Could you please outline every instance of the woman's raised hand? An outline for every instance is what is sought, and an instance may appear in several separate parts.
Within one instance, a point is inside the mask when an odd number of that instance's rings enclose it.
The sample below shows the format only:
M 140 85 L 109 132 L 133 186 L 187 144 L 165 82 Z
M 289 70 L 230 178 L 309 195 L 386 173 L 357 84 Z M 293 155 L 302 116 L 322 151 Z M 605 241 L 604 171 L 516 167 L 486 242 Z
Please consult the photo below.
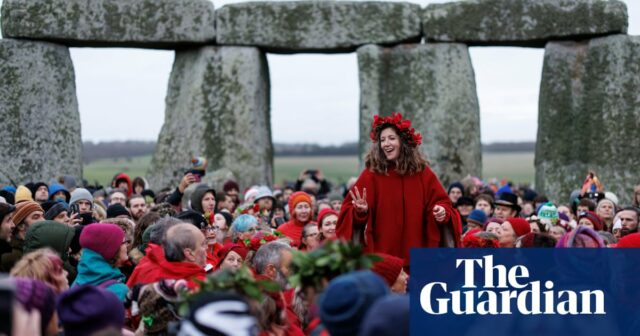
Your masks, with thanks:
M 363 188 L 362 196 L 360 193 L 357 186 L 354 186 L 353 190 L 348 191 L 350 194 L 352 199 L 352 203 L 357 213 L 366 213 L 368 210 L 368 205 L 366 199 L 366 188 Z

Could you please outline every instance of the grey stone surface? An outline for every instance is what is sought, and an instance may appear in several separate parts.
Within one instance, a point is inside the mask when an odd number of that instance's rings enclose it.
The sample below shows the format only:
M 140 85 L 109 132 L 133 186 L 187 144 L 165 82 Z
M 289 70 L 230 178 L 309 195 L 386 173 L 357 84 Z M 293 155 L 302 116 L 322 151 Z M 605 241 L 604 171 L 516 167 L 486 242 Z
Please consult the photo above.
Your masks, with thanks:
M 501 45 L 543 47 L 548 40 L 577 39 L 617 33 L 626 33 L 628 24 L 626 5 L 620 1 L 579 0 L 472 0 L 429 5 L 422 11 L 423 31 L 428 41 L 453 42 L 461 42 L 471 45 Z
M 47 181 L 59 175 L 71 175 L 79 179 L 82 175 L 82 151 L 80 121 L 76 95 L 74 71 L 68 48 L 56 44 L 2 39 L 0 43 L 0 118 L 2 127 L 0 127 L 0 184 L 23 183 L 34 181 Z
M 165 121 L 161 131 L 148 175 L 150 183 L 155 187 L 176 186 L 188 168 L 191 156 L 205 156 L 208 160 L 206 180 L 226 174 L 227 170 L 231 171 L 242 187 L 255 183 L 272 183 L 273 152 L 271 138 L 269 108 L 269 79 L 268 68 L 265 54 L 256 48 L 240 47 L 203 47 L 198 49 L 176 52 L 176 57 L 170 79 L 166 102 Z
M 2 7 L 2 35 L 6 37 L 46 40 L 73 46 L 136 47 L 161 48 L 176 48 L 186 45 L 213 42 L 215 38 L 215 13 L 212 1 L 201 0 L 23 0 L 4 0 Z
M 637 133 L 640 128 L 640 36 L 615 35 L 593 39 L 584 43 L 566 42 L 552 42 L 546 46 L 540 94 L 538 130 L 536 150 L 536 189 L 553 198 L 566 202 L 572 190 L 579 189 L 588 171 L 594 170 L 607 191 L 613 191 L 624 204 L 630 204 L 634 185 L 640 182 L 638 171 L 640 164 L 640 138 Z
M 413 121 L 413 125 L 423 136 L 422 150 L 444 186 L 467 175 L 481 176 L 482 169 L 479 110 L 474 74 L 467 47 L 462 44 L 415 44 L 387 48 L 371 45 L 364 46 L 358 49 L 361 97 L 360 102 L 360 143 L 361 161 L 373 142 L 368 138 L 374 114 L 389 115 L 393 112 L 400 112 Z
M 280 1 L 278 2 L 252 2 L 226 5 L 216 10 L 217 34 L 217 43 L 224 45 L 251 45 L 261 47 L 274 52 L 294 52 L 305 51 L 328 52 L 351 51 L 364 44 L 395 44 L 407 41 L 420 41 L 421 31 L 418 5 L 406 3 L 392 3 L 365 1 Z

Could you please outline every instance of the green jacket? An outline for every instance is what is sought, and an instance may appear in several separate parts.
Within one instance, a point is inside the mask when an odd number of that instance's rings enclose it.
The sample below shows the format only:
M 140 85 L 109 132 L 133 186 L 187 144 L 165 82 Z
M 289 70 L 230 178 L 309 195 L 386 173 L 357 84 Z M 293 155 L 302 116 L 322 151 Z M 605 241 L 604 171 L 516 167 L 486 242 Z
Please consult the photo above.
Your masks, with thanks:
M 39 222 L 34 223 L 28 228 L 25 239 L 23 250 L 25 254 L 41 248 L 48 247 L 52 249 L 59 254 L 63 262 L 63 267 L 68 273 L 68 279 L 71 284 L 75 280 L 77 272 L 75 268 L 69 263 L 68 258 L 69 247 L 76 231 L 70 226 L 49 220 Z

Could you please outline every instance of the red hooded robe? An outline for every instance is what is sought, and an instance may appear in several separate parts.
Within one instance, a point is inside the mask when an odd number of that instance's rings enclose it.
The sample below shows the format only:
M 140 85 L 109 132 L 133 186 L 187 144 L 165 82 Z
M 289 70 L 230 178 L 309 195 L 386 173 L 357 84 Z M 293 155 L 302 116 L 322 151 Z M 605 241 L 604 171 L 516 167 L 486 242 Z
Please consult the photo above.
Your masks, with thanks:
M 368 210 L 364 215 L 357 214 L 353 206 L 351 197 L 348 193 L 342 205 L 336 230 L 338 237 L 349 239 L 362 243 L 367 253 L 384 253 L 403 258 L 405 266 L 409 265 L 409 248 L 434 247 L 459 247 L 462 227 L 459 215 L 455 210 L 445 190 L 430 168 L 426 167 L 420 174 L 400 175 L 391 167 L 387 175 L 373 173 L 367 169 L 362 172 L 354 186 L 357 186 L 361 195 L 366 187 Z M 447 215 L 443 223 L 436 223 L 433 211 L 435 204 L 445 208 Z

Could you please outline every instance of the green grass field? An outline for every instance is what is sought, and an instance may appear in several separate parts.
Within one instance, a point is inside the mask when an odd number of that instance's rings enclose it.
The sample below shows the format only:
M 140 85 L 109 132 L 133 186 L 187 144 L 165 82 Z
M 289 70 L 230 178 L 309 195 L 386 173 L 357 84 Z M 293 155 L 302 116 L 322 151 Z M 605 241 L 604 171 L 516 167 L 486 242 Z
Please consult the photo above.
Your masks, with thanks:
M 275 157 L 275 181 L 280 182 L 284 180 L 294 181 L 302 170 L 311 168 L 322 170 L 327 178 L 331 181 L 339 183 L 345 182 L 352 176 L 357 176 L 359 172 L 358 167 L 357 156 L 332 156 L 328 157 Z M 483 178 L 506 178 L 517 183 L 532 183 L 534 178 L 534 154 L 529 152 L 520 153 L 483 153 Z M 151 156 L 142 156 L 127 160 L 123 159 L 111 160 L 102 160 L 93 162 L 84 166 L 84 178 L 91 183 L 98 181 L 104 185 L 110 182 L 114 175 L 119 172 L 125 172 L 132 177 L 144 175 L 150 163 Z

